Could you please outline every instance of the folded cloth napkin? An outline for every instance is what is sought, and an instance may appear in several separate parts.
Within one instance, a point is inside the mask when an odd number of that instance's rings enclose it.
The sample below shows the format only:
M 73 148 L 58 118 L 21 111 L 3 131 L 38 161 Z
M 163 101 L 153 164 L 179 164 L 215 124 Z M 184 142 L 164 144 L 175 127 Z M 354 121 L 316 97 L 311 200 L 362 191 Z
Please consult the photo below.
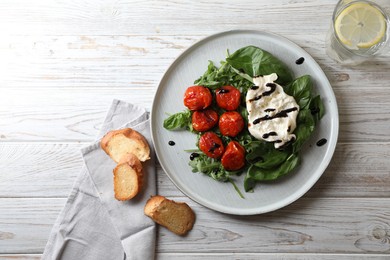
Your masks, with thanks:
M 55 222 L 48 240 L 42 259 L 73 259 L 154 259 L 155 249 L 156 230 L 155 223 L 143 213 L 144 206 L 149 197 L 156 194 L 156 175 L 153 146 L 151 140 L 149 122 L 146 111 L 142 108 L 118 100 L 114 100 L 101 129 L 96 142 L 82 149 L 84 165 L 72 189 L 64 208 Z M 109 130 L 130 127 L 144 135 L 148 142 L 151 149 L 151 159 L 143 163 L 144 177 L 144 186 L 142 190 L 136 197 L 129 201 L 118 201 L 114 198 L 113 187 L 113 176 L 112 172 L 116 165 L 112 159 L 101 149 L 99 141 Z

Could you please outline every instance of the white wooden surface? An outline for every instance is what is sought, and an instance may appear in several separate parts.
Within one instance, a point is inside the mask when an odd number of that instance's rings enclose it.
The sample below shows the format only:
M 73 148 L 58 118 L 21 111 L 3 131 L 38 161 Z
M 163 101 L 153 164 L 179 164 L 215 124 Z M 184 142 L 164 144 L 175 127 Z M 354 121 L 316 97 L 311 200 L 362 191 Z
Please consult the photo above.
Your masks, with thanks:
M 331 164 L 317 184 L 300 200 L 280 210 L 263 215 L 243 217 L 220 214 L 194 203 L 177 190 L 158 165 L 158 192 L 173 199 L 185 201 L 193 207 L 198 217 L 193 231 L 187 237 L 177 237 L 161 227 L 158 232 L 157 259 L 390 259 L 390 56 L 385 56 L 361 66 L 353 68 L 342 67 L 329 59 L 324 52 L 324 40 L 336 0 L 294 1 L 290 0 L 214 1 L 135 1 L 72 0 L 62 1 L 3 0 L 0 4 L 0 259 L 39 259 L 53 224 L 64 203 L 82 163 L 79 148 L 93 140 L 113 98 L 122 99 L 150 109 L 153 96 L 159 81 L 167 67 L 182 51 L 201 38 L 213 33 L 238 28 L 264 30 L 280 34 L 296 42 L 316 59 L 330 79 L 338 101 L 340 118 L 339 143 Z

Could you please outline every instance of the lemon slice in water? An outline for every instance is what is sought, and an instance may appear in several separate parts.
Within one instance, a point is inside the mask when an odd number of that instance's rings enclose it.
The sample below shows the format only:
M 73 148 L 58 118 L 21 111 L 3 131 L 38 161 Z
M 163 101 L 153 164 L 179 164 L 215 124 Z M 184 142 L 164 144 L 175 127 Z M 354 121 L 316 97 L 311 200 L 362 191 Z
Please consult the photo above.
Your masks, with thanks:
M 337 17 L 334 24 L 336 33 L 341 42 L 347 47 L 352 49 L 365 48 L 369 48 L 380 42 L 386 33 L 386 19 L 382 12 L 372 5 L 368 3 L 357 2 L 352 4 L 344 9 Z

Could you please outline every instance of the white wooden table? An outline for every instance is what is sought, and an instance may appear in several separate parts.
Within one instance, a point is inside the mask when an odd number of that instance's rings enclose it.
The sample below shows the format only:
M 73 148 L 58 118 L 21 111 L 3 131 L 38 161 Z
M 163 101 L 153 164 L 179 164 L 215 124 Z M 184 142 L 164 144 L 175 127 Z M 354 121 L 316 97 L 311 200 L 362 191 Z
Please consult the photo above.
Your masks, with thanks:
M 158 232 L 156 253 L 160 259 L 390 259 L 390 55 L 354 68 L 342 67 L 328 58 L 324 50 L 324 40 L 336 0 L 294 1 L 290 0 L 214 1 L 146 1 L 60 0 L 54 1 L 2 0 L 0 7 L 0 259 L 40 259 L 52 226 L 63 205 L 82 164 L 79 149 L 93 140 L 113 98 L 122 99 L 150 109 L 154 93 L 161 77 L 171 62 L 184 50 L 199 39 L 217 32 L 233 29 L 253 29 L 269 31 L 285 36 L 300 45 L 318 61 L 330 80 L 338 101 L 340 120 L 339 142 L 331 164 L 319 181 L 305 196 L 289 206 L 268 214 L 242 217 L 221 214 L 200 206 L 183 195 L 171 182 L 158 165 L 158 192 L 176 200 L 185 201 L 192 206 L 198 216 L 195 227 L 187 237 L 177 237 L 161 227 Z

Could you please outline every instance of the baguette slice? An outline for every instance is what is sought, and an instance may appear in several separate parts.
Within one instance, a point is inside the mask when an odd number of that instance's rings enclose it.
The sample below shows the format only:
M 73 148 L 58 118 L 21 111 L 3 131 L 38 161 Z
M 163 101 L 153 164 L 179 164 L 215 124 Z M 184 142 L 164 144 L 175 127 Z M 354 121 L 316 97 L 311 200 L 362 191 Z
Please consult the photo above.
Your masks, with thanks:
M 150 148 L 146 139 L 138 132 L 130 128 L 126 128 L 124 129 L 116 130 L 108 132 L 102 139 L 100 144 L 102 149 L 117 163 L 127 154 L 131 153 L 137 156 L 138 159 L 143 162 L 150 159 Z
M 129 200 L 136 196 L 142 188 L 143 183 L 143 179 L 142 164 L 136 156 L 132 154 L 128 154 L 124 157 L 123 157 L 119 163 L 113 171 L 114 179 L 114 190 L 115 198 L 120 201 Z
M 157 223 L 165 227 L 171 231 L 178 235 L 184 235 L 193 228 L 195 220 L 195 215 L 191 208 L 185 203 L 181 202 L 177 202 L 168 199 L 162 196 L 156 195 L 158 196 L 152 196 L 147 202 L 144 209 L 144 213 Z

